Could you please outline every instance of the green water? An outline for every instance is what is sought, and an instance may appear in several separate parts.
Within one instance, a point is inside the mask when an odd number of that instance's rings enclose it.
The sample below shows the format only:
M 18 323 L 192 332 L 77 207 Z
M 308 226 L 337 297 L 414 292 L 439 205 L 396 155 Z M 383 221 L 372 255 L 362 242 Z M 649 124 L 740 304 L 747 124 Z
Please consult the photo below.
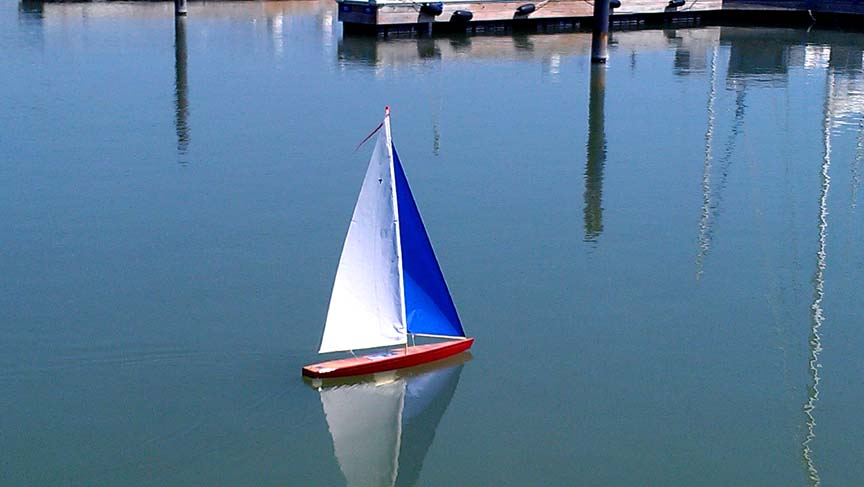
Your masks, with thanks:
M 371 147 L 353 149 L 380 120 L 384 105 L 392 105 L 394 139 L 466 330 L 478 341 L 443 392 L 417 392 L 408 381 L 404 402 L 430 404 L 403 428 L 399 481 L 407 485 L 754 486 L 855 486 L 864 482 L 864 382 L 862 166 L 864 155 L 864 35 L 832 31 L 719 27 L 614 32 L 608 68 L 591 71 L 588 34 L 535 34 L 383 40 L 343 37 L 333 2 L 193 3 L 185 23 L 175 26 L 171 3 L 1 4 L 0 13 L 0 486 L 106 485 L 345 485 L 348 466 L 319 391 L 300 380 L 300 366 L 315 361 L 336 264 Z M 362 451 L 383 445 L 371 435 L 361 438 Z M 358 406 L 356 425 L 371 412 Z

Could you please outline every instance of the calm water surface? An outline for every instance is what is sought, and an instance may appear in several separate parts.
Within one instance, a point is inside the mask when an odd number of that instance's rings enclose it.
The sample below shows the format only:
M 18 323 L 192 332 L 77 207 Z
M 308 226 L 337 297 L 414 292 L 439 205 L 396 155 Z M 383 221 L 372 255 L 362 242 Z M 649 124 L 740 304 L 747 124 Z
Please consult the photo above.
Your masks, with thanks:
M 864 332 L 862 316 L 864 261 L 864 117 L 864 35 L 829 31 L 717 27 L 615 32 L 608 69 L 591 70 L 588 34 L 511 35 L 384 40 L 343 38 L 331 1 L 193 4 L 186 22 L 175 26 L 171 4 L 0 4 L 0 484 L 11 486 L 98 485 L 342 485 L 362 479 L 370 485 L 801 486 L 853 486 L 864 482 Z M 380 120 L 385 103 L 393 107 L 394 136 L 465 327 L 477 340 L 472 357 L 415 375 L 319 391 L 300 380 L 299 367 L 314 361 L 339 253 L 371 147 L 352 150 Z

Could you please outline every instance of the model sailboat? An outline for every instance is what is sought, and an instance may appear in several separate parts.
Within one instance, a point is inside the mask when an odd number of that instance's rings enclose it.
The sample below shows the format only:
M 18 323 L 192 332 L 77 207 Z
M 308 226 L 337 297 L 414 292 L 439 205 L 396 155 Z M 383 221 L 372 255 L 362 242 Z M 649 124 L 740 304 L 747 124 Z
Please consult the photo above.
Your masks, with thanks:
M 469 349 L 474 339 L 466 337 L 410 189 L 391 137 L 389 108 L 388 106 L 363 183 L 345 241 L 336 275 L 319 353 L 386 347 L 393 347 L 372 354 L 325 362 L 304 367 L 303 375 L 310 377 L 340 377 L 368 374 L 418 365 L 442 359 Z M 449 339 L 447 341 L 408 346 L 409 335 Z

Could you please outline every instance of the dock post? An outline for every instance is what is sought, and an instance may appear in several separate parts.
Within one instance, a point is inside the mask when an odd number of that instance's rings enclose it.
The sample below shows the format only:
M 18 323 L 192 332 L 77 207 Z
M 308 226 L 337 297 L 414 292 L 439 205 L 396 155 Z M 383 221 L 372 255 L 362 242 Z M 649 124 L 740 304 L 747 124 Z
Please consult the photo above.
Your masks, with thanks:
M 183 16 L 187 15 L 187 0 L 174 0 L 175 10 L 175 16 Z
M 591 63 L 606 63 L 608 56 L 608 42 L 609 24 L 610 0 L 595 0 L 593 8 L 593 23 L 592 38 Z

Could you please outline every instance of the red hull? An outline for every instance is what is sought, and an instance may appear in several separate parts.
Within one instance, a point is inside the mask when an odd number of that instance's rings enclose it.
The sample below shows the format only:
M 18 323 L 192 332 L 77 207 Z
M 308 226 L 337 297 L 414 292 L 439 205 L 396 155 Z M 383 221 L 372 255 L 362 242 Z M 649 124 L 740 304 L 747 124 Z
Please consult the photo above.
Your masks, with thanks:
M 385 371 L 411 367 L 443 359 L 469 349 L 473 343 L 473 337 L 459 340 L 428 344 L 394 348 L 385 351 L 363 356 L 329 361 L 303 367 L 302 372 L 304 376 L 315 378 L 330 378 L 372 374 Z

